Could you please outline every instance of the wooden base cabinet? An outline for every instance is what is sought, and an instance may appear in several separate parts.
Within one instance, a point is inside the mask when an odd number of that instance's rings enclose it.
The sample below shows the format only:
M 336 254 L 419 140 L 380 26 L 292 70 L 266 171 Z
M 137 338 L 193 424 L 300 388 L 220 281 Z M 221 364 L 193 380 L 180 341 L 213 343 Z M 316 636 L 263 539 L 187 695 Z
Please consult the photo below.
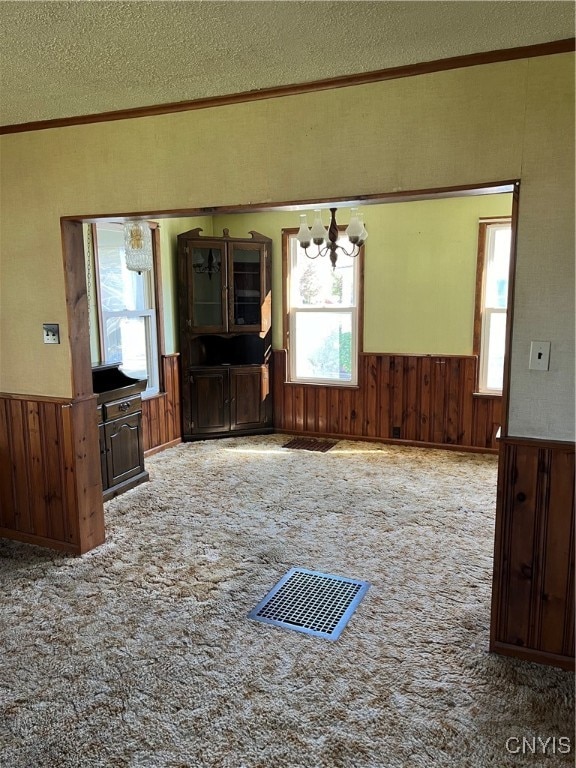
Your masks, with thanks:
M 100 454 L 103 495 L 105 501 L 148 480 L 149 476 L 144 466 L 144 454 L 142 420 L 142 403 L 141 394 L 147 382 L 130 379 L 118 370 L 118 366 L 101 366 L 93 370 L 94 389 L 97 394 L 97 409 L 100 444 Z
M 272 427 L 272 411 L 270 398 L 269 377 L 269 368 L 267 364 L 260 366 L 240 366 L 231 368 L 229 374 L 230 395 L 231 431 L 261 430 L 265 427 Z
M 141 412 L 133 415 L 117 419 L 107 424 L 101 425 L 103 432 L 101 436 L 101 447 L 104 451 L 106 468 L 106 479 L 107 487 L 105 493 L 110 496 L 116 495 L 121 486 L 126 490 L 125 484 L 135 478 L 140 482 L 148 478 L 148 474 L 144 470 Z M 115 489 L 116 493 L 112 493 Z
M 254 432 L 272 431 L 272 418 L 269 383 L 269 371 L 267 365 L 239 365 L 233 366 L 198 367 L 189 369 L 187 386 L 189 395 L 184 398 L 184 430 L 183 439 L 188 440 L 209 436 L 224 436 L 228 434 L 248 434 Z

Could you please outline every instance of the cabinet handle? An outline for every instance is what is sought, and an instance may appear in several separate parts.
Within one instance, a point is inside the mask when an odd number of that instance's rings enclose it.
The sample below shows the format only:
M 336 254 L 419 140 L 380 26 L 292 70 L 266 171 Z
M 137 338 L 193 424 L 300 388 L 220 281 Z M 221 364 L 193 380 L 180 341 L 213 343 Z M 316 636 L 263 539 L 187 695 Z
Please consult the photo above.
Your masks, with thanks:
M 192 384 L 194 384 L 194 376 L 191 375 L 189 378 L 189 382 Z
M 127 411 L 130 407 L 130 403 L 128 402 L 122 402 L 118 407 L 118 411 L 119 409 L 122 413 L 123 412 Z

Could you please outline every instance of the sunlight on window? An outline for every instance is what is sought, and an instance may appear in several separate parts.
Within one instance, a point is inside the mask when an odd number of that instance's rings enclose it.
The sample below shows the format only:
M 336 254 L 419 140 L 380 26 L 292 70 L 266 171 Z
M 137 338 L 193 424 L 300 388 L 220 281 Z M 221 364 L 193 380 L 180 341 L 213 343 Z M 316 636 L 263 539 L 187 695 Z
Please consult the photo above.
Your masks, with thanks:
M 483 284 L 483 299 L 481 323 L 479 388 L 481 392 L 500 394 L 502 390 L 503 380 L 506 333 L 508 291 L 511 239 L 511 225 L 509 221 L 480 224 L 485 227 L 485 239 Z
M 144 394 L 150 395 L 159 391 L 159 378 L 156 327 L 156 312 L 154 306 L 154 278 L 152 270 L 139 274 L 126 268 L 124 252 L 124 235 L 122 226 L 110 223 L 98 223 L 96 227 L 100 310 L 102 346 L 104 354 L 104 363 L 121 363 L 121 371 L 134 378 L 147 380 L 147 387 Z
M 106 362 L 122 362 L 121 369 L 129 376 L 139 379 L 148 378 L 147 353 L 146 346 L 148 318 L 108 317 L 106 323 L 105 346 Z
M 503 382 L 503 375 L 505 348 L 506 318 L 506 314 L 501 313 L 497 314 L 491 314 L 489 318 L 489 327 L 487 332 L 488 356 L 488 363 L 486 375 L 486 385 L 488 390 L 501 390 Z
M 357 354 L 359 274 L 358 259 L 340 253 L 334 270 L 327 258 L 309 259 L 294 235 L 289 242 L 289 256 L 290 274 L 289 278 L 290 368 L 290 380 L 313 383 L 355 384 L 357 379 Z M 345 247 L 351 247 L 346 236 L 338 240 Z

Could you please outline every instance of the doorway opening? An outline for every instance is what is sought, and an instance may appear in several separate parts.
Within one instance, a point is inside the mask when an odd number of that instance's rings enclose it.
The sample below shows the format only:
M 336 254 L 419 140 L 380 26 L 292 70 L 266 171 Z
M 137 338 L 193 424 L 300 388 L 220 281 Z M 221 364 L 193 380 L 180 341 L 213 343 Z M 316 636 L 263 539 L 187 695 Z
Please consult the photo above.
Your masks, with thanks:
M 360 206 L 369 214 L 390 205 L 397 207 L 399 203 L 417 203 L 455 199 L 487 198 L 509 195 L 512 236 L 510 267 L 509 298 L 513 295 L 515 237 L 519 181 L 514 180 L 456 187 L 354 196 L 343 199 L 324 198 L 320 200 L 311 200 L 237 206 L 159 211 L 149 211 L 78 217 L 64 217 L 62 221 L 68 319 L 70 327 L 73 391 L 74 398 L 91 393 L 90 370 L 95 361 L 88 325 L 89 306 L 79 308 L 78 297 L 86 294 L 88 305 L 91 300 L 86 288 L 86 273 L 79 267 L 85 264 L 85 240 L 81 237 L 82 227 L 105 223 L 120 226 L 127 221 L 144 218 L 158 224 L 156 235 L 158 247 L 162 252 L 162 258 L 155 265 L 161 286 L 156 285 L 156 296 L 159 314 L 162 319 L 158 324 L 158 339 L 159 355 L 176 353 L 178 345 L 175 320 L 177 312 L 173 270 L 171 261 L 173 254 L 166 253 L 160 246 L 161 232 L 169 228 L 173 239 L 178 220 L 211 221 L 214 229 L 224 222 L 242 222 L 244 232 L 251 216 L 270 214 L 280 242 L 280 229 L 289 229 L 292 223 L 297 221 L 296 213 L 314 208 L 326 209 L 335 206 L 341 209 Z M 369 279 L 367 315 L 364 319 L 364 343 L 359 347 L 363 351 L 373 351 L 415 354 L 439 354 L 453 351 L 440 348 L 432 349 L 430 341 L 418 347 L 401 349 L 402 340 L 392 347 L 385 338 L 383 349 L 377 349 L 375 341 L 378 331 L 371 332 L 370 328 L 374 327 L 375 303 L 371 298 L 374 258 L 370 254 L 371 249 L 381 249 L 373 230 L 368 246 L 368 275 Z M 274 348 L 286 348 L 286 277 L 281 270 L 279 256 L 280 250 L 277 246 L 274 252 L 274 266 L 272 292 L 274 297 L 276 326 Z M 394 321 L 397 326 L 406 325 L 405 317 L 395 316 Z M 442 265 L 437 266 L 436 278 L 440 283 Z M 429 275 L 430 294 L 436 290 Z M 160 391 L 165 387 L 160 370 Z M 80 227 L 81 231 L 73 234 L 74 227 Z M 510 321 L 506 330 L 509 337 L 511 325 Z M 450 278 L 442 282 L 450 287 Z M 447 222 L 445 229 L 449 232 L 451 225 Z

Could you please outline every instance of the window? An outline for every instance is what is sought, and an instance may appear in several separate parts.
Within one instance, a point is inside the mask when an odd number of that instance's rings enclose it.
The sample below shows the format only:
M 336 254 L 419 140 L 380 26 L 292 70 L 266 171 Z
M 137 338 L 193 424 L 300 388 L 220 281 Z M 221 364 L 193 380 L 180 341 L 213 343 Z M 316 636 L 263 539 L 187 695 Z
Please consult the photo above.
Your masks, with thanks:
M 510 263 L 511 235 L 511 219 L 480 221 L 477 273 L 477 287 L 474 344 L 476 353 L 479 357 L 479 377 L 478 386 L 479 392 L 489 394 L 502 394 L 505 347 L 509 273 Z
M 159 391 L 159 378 L 157 328 L 155 300 L 154 270 L 139 273 L 126 269 L 124 254 L 124 233 L 122 224 L 98 223 L 95 227 L 94 246 L 100 356 L 103 363 L 122 363 L 121 370 L 129 376 L 140 379 L 146 378 L 148 383 L 143 396 L 155 394 Z
M 289 379 L 293 382 L 347 385 L 357 385 L 359 322 L 360 270 L 362 254 L 355 258 L 339 253 L 336 267 L 333 271 L 328 257 L 308 258 L 296 239 L 296 235 L 286 231 L 283 238 L 287 307 L 287 344 L 289 351 Z M 344 235 L 337 241 L 346 248 L 352 249 L 348 239 Z

